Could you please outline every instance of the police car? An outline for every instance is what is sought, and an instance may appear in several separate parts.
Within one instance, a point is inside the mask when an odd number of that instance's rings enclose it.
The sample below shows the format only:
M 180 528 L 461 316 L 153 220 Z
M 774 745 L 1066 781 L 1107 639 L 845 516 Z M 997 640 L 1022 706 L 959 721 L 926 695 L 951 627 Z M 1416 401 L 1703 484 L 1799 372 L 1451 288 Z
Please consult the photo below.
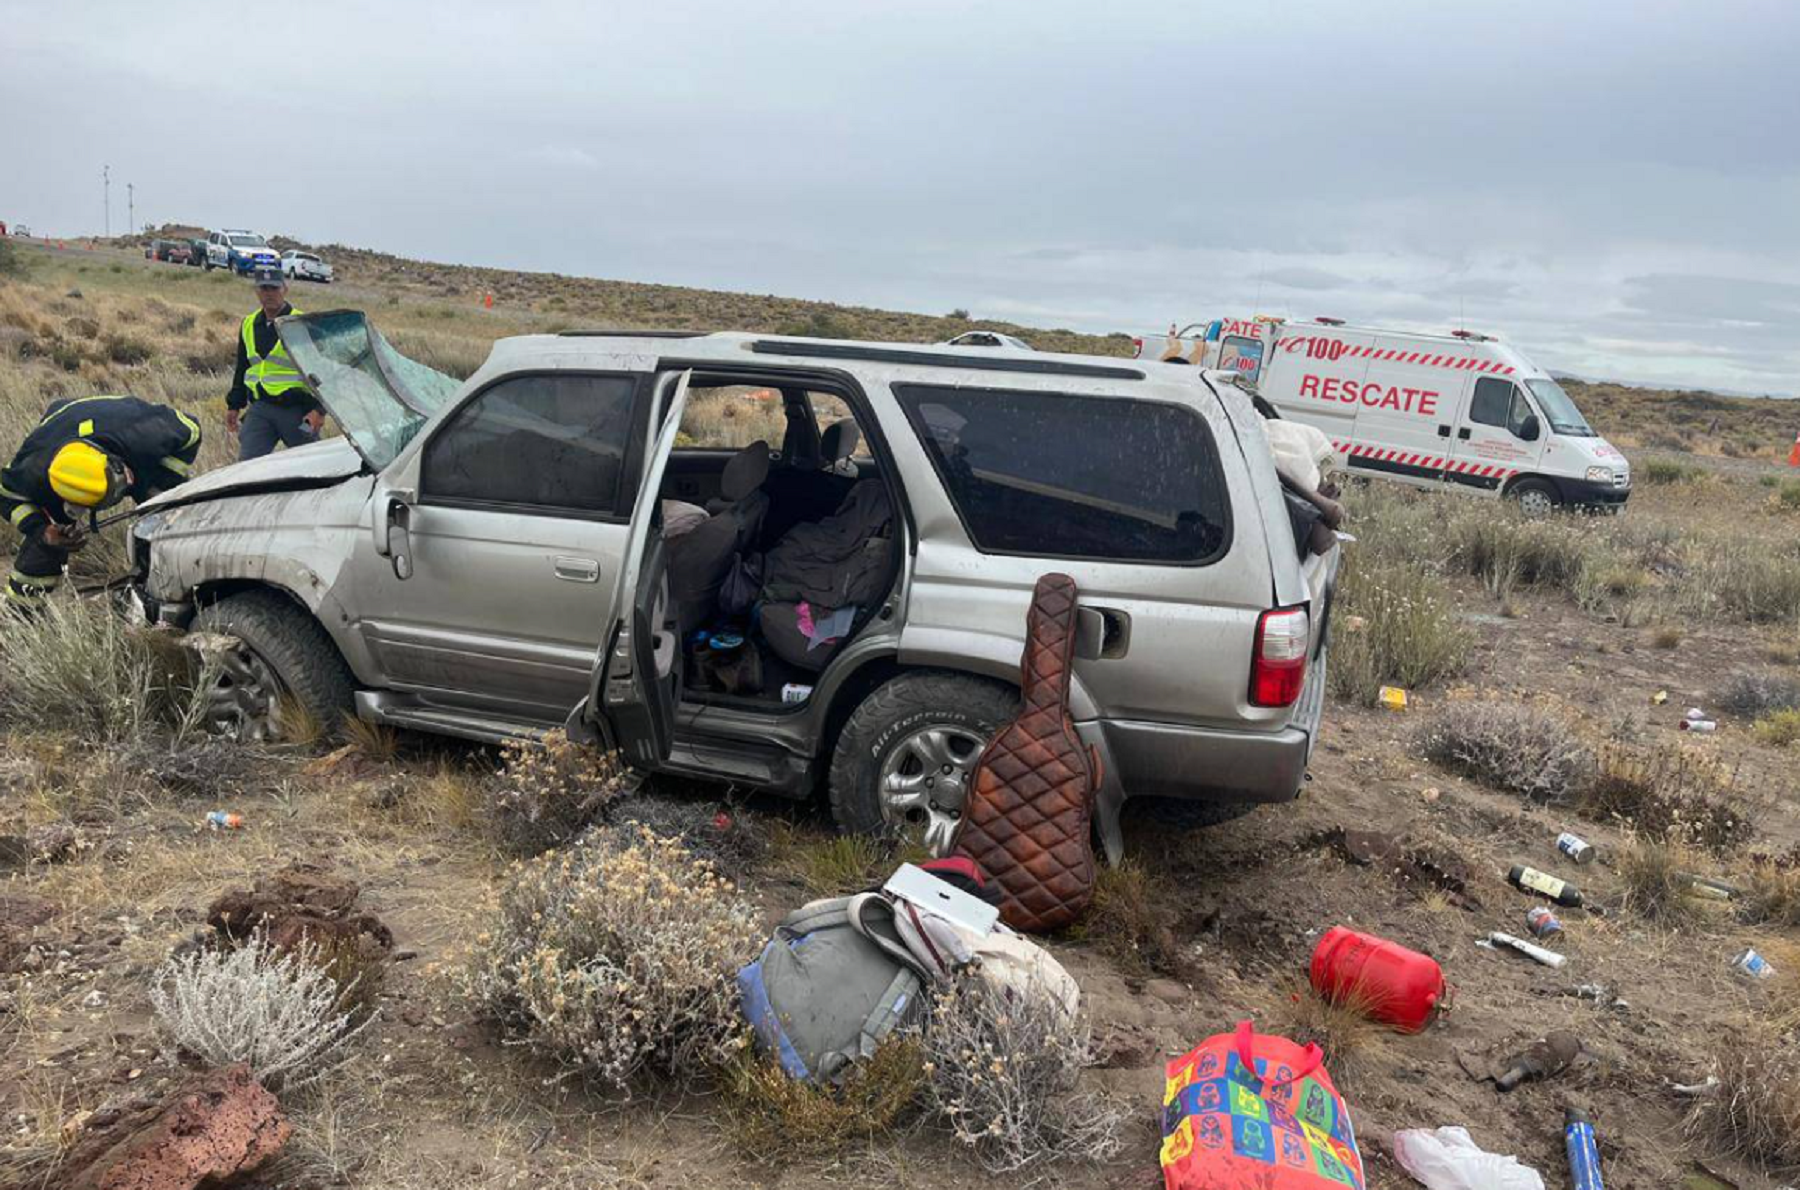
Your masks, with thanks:
M 259 268 L 281 269 L 279 257 L 262 235 L 242 229 L 224 229 L 210 234 L 207 241 L 205 269 L 226 268 L 241 275 L 249 275 Z

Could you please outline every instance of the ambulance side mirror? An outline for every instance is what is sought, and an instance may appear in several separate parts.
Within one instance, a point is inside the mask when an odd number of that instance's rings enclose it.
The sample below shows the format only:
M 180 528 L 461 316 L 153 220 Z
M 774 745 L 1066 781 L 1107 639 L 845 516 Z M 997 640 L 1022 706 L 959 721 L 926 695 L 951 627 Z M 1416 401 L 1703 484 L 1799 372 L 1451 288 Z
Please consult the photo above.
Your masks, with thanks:
M 1535 441 L 1540 437 L 1541 427 L 1537 414 L 1529 414 L 1520 425 L 1518 436 L 1521 440 L 1529 442 Z

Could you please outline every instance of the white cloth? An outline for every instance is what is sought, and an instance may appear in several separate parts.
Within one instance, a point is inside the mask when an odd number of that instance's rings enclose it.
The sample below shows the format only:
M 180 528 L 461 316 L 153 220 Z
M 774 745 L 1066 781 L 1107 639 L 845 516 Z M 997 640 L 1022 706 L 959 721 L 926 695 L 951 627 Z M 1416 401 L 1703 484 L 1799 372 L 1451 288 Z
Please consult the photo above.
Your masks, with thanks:
M 1336 462 L 1336 452 L 1327 436 L 1315 427 L 1288 420 L 1268 420 L 1263 423 L 1277 470 L 1289 479 L 1308 491 L 1317 491 L 1325 472 Z
M 1399 1131 L 1394 1136 L 1393 1149 L 1397 1161 L 1412 1177 L 1430 1190 L 1545 1190 L 1543 1179 L 1536 1171 L 1518 1162 L 1516 1158 L 1488 1153 L 1476 1145 L 1465 1128 L 1449 1125 L 1435 1130 L 1413 1129 Z

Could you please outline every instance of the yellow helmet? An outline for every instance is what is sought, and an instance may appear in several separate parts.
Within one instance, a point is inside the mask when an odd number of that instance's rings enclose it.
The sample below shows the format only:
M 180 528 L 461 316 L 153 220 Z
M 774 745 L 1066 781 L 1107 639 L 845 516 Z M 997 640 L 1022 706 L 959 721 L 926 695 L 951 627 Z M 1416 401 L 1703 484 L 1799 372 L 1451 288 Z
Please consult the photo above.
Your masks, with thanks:
M 70 503 L 89 508 L 103 508 L 117 502 L 125 494 L 124 471 L 120 464 L 100 448 L 86 441 L 73 441 L 61 447 L 53 458 L 49 473 L 51 487 L 59 497 Z

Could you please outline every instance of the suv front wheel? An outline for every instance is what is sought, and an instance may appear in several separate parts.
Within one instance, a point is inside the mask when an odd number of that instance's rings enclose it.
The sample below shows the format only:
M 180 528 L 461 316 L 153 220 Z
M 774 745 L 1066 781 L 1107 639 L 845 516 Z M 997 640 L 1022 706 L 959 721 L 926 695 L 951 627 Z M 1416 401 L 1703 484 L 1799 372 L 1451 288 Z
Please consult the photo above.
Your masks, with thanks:
M 298 712 L 328 738 L 340 729 L 343 717 L 353 710 L 354 678 L 334 643 L 316 619 L 287 597 L 271 591 L 252 591 L 231 596 L 203 608 L 194 619 L 193 630 L 234 637 L 240 644 L 222 655 L 204 693 L 207 729 L 247 742 L 280 739 L 295 726 L 282 720 Z
M 832 814 L 840 830 L 896 836 L 924 845 L 934 856 L 947 854 L 956 834 L 981 752 L 998 731 L 1017 714 L 1019 699 L 1017 690 L 992 680 L 948 672 L 920 672 L 899 676 L 875 690 L 852 713 L 837 741 L 828 784 Z

